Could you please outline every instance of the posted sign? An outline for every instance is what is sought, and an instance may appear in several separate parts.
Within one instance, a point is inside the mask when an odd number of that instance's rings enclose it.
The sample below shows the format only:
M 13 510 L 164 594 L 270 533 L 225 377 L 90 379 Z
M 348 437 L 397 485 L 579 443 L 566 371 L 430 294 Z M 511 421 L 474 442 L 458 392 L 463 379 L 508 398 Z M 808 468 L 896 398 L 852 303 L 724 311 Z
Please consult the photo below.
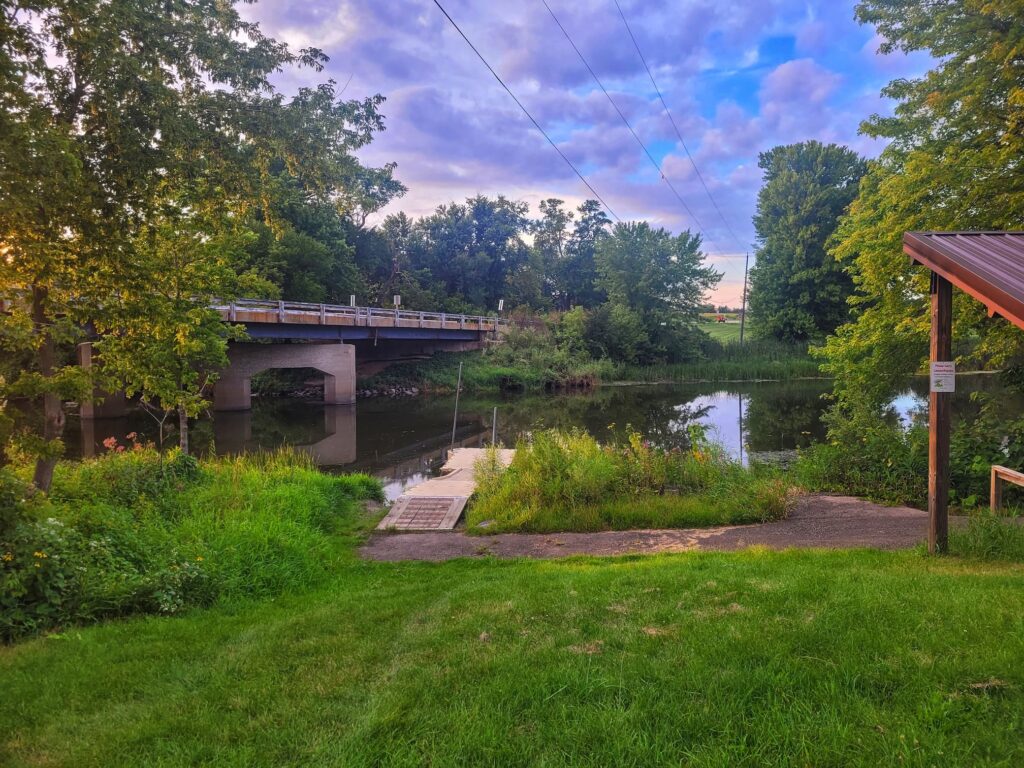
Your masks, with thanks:
M 955 392 L 955 363 L 952 361 L 943 361 L 930 363 L 930 391 L 938 393 L 941 392 Z

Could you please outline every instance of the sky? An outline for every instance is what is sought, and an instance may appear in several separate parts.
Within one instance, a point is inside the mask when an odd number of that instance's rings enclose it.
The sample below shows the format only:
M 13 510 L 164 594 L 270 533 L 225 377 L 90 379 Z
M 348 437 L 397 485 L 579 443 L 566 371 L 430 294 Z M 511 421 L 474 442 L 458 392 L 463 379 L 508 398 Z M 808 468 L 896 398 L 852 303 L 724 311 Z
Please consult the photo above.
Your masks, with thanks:
M 441 0 L 442 5 L 529 111 L 621 220 L 644 220 L 674 232 L 689 229 L 703 234 L 709 262 L 725 274 L 712 299 L 736 307 L 741 300 L 745 252 L 756 247 L 752 218 L 761 181 L 758 154 L 777 145 L 813 139 L 844 144 L 871 158 L 885 145 L 858 132 L 860 122 L 874 113 L 888 114 L 894 105 L 879 92 L 891 79 L 921 75 L 931 64 L 923 54 L 880 54 L 878 33 L 854 20 L 853 0 L 618 0 L 685 145 L 684 150 L 613 0 L 546 0 L 549 7 L 610 94 L 613 107 L 541 0 Z M 574 207 L 592 194 L 488 71 L 432 0 L 264 0 L 241 11 L 267 34 L 294 47 L 318 47 L 331 58 L 323 73 L 301 70 L 283 73 L 276 83 L 285 93 L 332 77 L 348 99 L 382 94 L 386 130 L 358 154 L 369 165 L 397 162 L 396 175 L 409 189 L 376 217 L 401 210 L 415 217 L 430 213 L 437 205 L 479 194 L 502 195 L 529 203 L 535 216 L 541 200 L 556 196 Z M 653 164 L 616 110 L 617 106 L 653 158 Z M 679 195 L 660 177 L 656 163 Z

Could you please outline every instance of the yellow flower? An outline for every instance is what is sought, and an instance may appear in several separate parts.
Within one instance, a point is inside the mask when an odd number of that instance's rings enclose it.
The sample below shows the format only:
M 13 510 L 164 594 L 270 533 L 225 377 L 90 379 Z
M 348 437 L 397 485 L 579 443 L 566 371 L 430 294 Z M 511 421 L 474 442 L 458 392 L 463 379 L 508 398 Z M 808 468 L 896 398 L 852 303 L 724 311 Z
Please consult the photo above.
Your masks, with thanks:
M 40 563 L 37 562 L 33 564 L 36 568 L 40 568 L 41 567 Z
M 196 556 L 196 561 L 199 562 L 203 561 L 205 559 L 201 556 Z
M 34 551 L 33 556 L 37 558 L 43 559 L 48 557 L 45 552 L 39 551 Z
M 10 562 L 13 561 L 14 557 L 13 553 L 9 552 L 5 552 L 0 559 L 6 562 Z

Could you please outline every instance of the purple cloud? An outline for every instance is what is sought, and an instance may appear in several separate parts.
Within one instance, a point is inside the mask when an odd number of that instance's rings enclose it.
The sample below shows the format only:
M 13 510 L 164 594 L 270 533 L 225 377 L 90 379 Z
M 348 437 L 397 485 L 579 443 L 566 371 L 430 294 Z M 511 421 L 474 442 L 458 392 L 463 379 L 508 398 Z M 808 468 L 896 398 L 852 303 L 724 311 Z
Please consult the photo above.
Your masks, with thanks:
M 686 155 L 611 0 L 547 0 L 707 233 L 715 264 L 727 273 L 719 294 L 727 302 L 742 277 L 742 253 L 754 239 L 751 219 L 761 178 L 756 155 L 777 144 L 812 139 L 845 143 L 864 154 L 877 155 L 883 143 L 857 134 L 860 122 L 872 113 L 892 111 L 878 91 L 890 78 L 920 75 L 930 64 L 925 55 L 879 55 L 876 31 L 855 23 L 852 0 L 731 0 L 619 0 L 705 182 L 729 223 L 722 221 Z M 418 0 L 274 0 L 241 7 L 268 34 L 297 47 L 317 46 L 331 57 L 325 72 L 283 72 L 278 83 L 285 92 L 330 77 L 347 86 L 346 99 L 383 93 L 387 130 L 360 154 L 366 163 L 398 162 L 397 174 L 410 192 L 387 208 L 421 216 L 443 202 L 479 193 L 504 193 L 532 204 L 552 195 L 575 205 L 591 194 L 495 81 L 431 1 Z M 652 167 L 539 0 L 505 3 L 441 0 L 449 12 L 541 124 L 621 217 L 644 219 L 673 230 L 694 226 L 690 217 Z

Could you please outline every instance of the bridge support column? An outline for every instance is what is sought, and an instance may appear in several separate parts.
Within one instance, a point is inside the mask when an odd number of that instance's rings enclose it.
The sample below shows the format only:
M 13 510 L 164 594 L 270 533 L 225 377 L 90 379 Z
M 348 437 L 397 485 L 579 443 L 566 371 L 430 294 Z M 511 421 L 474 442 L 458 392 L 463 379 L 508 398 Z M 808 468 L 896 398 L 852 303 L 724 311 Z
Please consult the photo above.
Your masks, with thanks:
M 332 405 L 349 405 L 355 403 L 355 347 L 339 343 L 323 344 L 268 344 L 232 343 L 228 350 L 229 365 L 214 386 L 214 410 L 248 410 L 251 406 L 251 377 L 268 369 L 313 368 L 324 374 L 324 403 Z
M 125 416 L 127 410 L 125 392 L 108 392 L 95 388 L 92 397 L 83 398 L 79 410 L 80 418 L 84 420 L 114 418 L 120 418 Z M 76 350 L 79 366 L 87 371 L 99 363 L 91 342 L 79 343 Z

